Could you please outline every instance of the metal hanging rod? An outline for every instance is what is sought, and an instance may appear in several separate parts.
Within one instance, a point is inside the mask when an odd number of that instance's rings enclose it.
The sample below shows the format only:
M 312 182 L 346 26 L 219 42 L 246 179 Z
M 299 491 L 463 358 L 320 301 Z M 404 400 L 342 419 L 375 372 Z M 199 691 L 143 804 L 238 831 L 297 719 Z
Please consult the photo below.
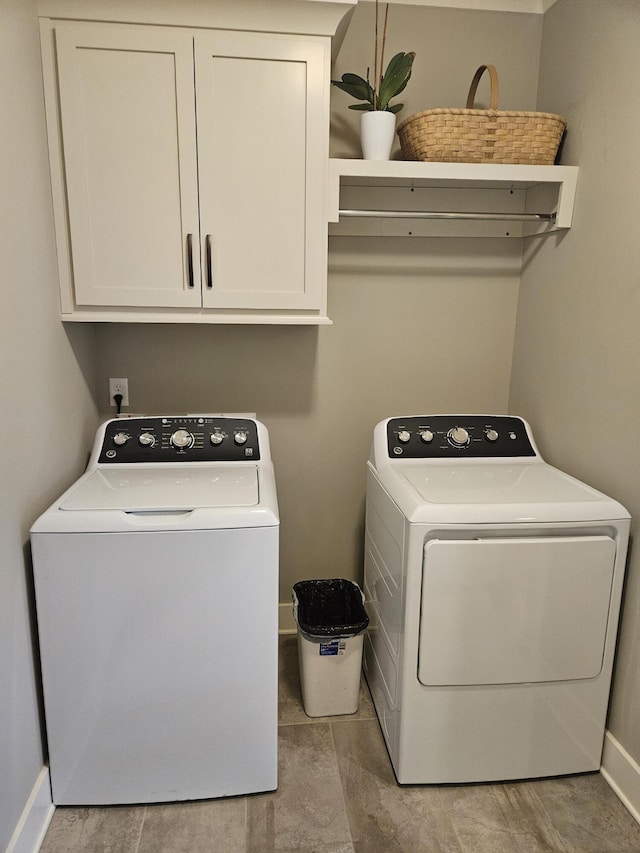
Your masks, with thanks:
M 415 211 L 373 210 L 339 209 L 339 217 L 368 218 L 448 220 L 508 221 L 534 222 L 549 222 L 554 223 L 556 219 L 556 213 L 497 213 L 475 212 L 437 212 Z

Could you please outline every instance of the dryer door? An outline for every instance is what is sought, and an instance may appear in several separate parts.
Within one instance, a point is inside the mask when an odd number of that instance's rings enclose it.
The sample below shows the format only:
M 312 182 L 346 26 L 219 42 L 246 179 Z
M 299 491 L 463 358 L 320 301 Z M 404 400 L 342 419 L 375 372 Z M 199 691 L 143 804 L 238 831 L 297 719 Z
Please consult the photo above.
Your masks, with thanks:
M 418 677 L 425 686 L 480 685 L 556 681 L 592 678 L 599 674 L 602 664 L 616 549 L 615 541 L 607 536 L 571 536 L 458 540 L 431 540 L 424 547 Z

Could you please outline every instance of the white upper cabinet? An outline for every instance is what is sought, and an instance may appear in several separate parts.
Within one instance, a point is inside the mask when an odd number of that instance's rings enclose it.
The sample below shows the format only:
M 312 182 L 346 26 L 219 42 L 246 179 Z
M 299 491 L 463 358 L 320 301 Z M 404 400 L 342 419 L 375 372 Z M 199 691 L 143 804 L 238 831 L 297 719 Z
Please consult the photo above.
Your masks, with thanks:
M 63 319 L 128 321 L 326 323 L 328 122 L 330 39 L 322 37 L 122 24 L 45 20 L 42 25 L 45 86 L 60 268 Z

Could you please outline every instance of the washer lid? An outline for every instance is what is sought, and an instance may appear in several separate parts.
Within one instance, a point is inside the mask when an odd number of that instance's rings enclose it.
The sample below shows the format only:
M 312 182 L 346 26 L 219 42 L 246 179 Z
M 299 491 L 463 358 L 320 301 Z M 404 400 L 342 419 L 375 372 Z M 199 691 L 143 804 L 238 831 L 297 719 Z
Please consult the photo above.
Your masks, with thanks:
M 100 468 L 83 478 L 64 495 L 58 509 L 65 511 L 96 510 L 121 510 L 125 512 L 143 512 L 189 510 L 200 508 L 245 507 L 256 506 L 259 502 L 258 472 L 256 465 L 208 465 L 172 466 L 166 464 L 159 466 L 131 466 Z

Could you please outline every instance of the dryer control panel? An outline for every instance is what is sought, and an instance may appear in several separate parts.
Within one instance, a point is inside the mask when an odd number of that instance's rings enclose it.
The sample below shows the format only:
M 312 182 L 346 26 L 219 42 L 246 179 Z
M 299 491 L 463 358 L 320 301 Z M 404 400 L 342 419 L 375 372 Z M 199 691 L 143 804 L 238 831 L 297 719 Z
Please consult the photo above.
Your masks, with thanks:
M 455 459 L 465 458 L 528 457 L 536 456 L 524 422 L 519 417 L 482 415 L 433 415 L 390 419 L 386 427 L 389 458 L 424 459 L 448 458 Z
M 255 461 L 260 459 L 257 425 L 252 419 L 219 416 L 176 416 L 121 419 L 107 423 L 98 461 L 102 464 L 106 463 L 177 462 L 226 462 Z

